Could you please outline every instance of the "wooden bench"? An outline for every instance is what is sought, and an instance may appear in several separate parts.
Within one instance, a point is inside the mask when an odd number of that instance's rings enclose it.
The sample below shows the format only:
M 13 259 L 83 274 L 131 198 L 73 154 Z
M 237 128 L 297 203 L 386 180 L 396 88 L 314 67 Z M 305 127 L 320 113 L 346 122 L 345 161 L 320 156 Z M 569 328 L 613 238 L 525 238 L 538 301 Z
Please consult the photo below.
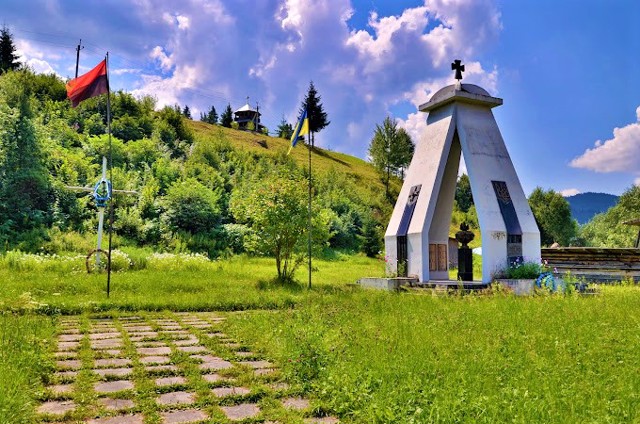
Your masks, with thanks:
M 542 259 L 553 272 L 560 275 L 569 272 L 578 278 L 583 278 L 588 281 L 609 283 L 632 279 L 636 282 L 640 282 L 640 248 L 603 248 L 581 247 L 564 247 L 562 248 L 547 248 L 541 249 Z

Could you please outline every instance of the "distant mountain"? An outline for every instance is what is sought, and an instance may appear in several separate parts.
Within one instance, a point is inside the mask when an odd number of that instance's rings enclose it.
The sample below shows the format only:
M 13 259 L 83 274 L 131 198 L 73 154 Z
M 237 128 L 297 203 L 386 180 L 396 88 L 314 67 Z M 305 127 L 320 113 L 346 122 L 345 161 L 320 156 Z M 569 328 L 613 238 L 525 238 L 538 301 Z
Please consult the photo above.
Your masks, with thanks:
M 579 224 L 584 224 L 591 220 L 596 214 L 604 212 L 616 204 L 618 200 L 618 196 L 605 193 L 600 193 L 586 192 L 566 197 L 566 199 L 570 205 L 573 218 L 577 220 Z

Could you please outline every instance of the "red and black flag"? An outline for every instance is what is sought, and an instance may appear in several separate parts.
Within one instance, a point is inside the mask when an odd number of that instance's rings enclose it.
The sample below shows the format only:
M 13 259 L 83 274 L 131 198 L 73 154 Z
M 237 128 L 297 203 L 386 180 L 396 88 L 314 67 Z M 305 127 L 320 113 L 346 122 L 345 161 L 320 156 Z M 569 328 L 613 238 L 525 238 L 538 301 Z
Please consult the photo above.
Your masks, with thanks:
M 108 92 L 108 83 L 106 59 L 105 59 L 87 73 L 69 81 L 66 85 L 67 93 L 68 98 L 72 101 L 72 106 L 75 107 L 82 101 Z

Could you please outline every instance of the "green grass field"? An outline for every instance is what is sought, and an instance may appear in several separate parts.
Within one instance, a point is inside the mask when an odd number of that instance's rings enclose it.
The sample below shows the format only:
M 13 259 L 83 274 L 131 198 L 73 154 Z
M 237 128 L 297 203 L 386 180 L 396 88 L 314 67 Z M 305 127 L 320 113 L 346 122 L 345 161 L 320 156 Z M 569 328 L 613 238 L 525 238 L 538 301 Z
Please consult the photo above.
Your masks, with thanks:
M 113 273 L 111 298 L 105 296 L 105 277 L 32 265 L 19 270 L 3 261 L 0 274 L 3 287 L 0 300 L 0 423 L 33 422 L 34 404 L 53 365 L 50 343 L 57 327 L 57 314 L 109 312 L 180 310 L 228 310 L 224 331 L 278 365 L 289 382 L 329 413 L 338 415 L 344 423 L 494 423 L 498 422 L 543 423 L 603 423 L 640 422 L 640 355 L 636 352 L 640 342 L 640 289 L 635 286 L 602 287 L 600 295 L 590 297 L 553 295 L 518 297 L 503 294 L 459 295 L 392 293 L 362 290 L 347 284 L 364 275 L 383 275 L 384 263 L 362 257 L 340 256 L 334 261 L 315 261 L 313 290 L 300 287 L 275 287 L 266 282 L 274 275 L 273 259 L 240 257 L 179 270 L 178 265 L 150 266 L 143 270 Z M 301 269 L 297 278 L 306 283 L 306 271 Z

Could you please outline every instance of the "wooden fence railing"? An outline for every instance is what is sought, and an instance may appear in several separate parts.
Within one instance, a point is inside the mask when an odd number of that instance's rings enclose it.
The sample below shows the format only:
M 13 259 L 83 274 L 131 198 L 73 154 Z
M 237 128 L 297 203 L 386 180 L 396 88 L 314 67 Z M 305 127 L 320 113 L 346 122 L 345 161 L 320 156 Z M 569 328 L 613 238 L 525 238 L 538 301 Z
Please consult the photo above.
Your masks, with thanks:
M 580 247 L 567 247 L 565 248 L 545 248 L 541 250 L 542 258 L 554 273 L 563 274 L 568 271 L 579 278 L 583 278 L 588 281 L 613 282 L 632 279 L 636 282 L 640 282 L 640 248 L 602 248 Z

